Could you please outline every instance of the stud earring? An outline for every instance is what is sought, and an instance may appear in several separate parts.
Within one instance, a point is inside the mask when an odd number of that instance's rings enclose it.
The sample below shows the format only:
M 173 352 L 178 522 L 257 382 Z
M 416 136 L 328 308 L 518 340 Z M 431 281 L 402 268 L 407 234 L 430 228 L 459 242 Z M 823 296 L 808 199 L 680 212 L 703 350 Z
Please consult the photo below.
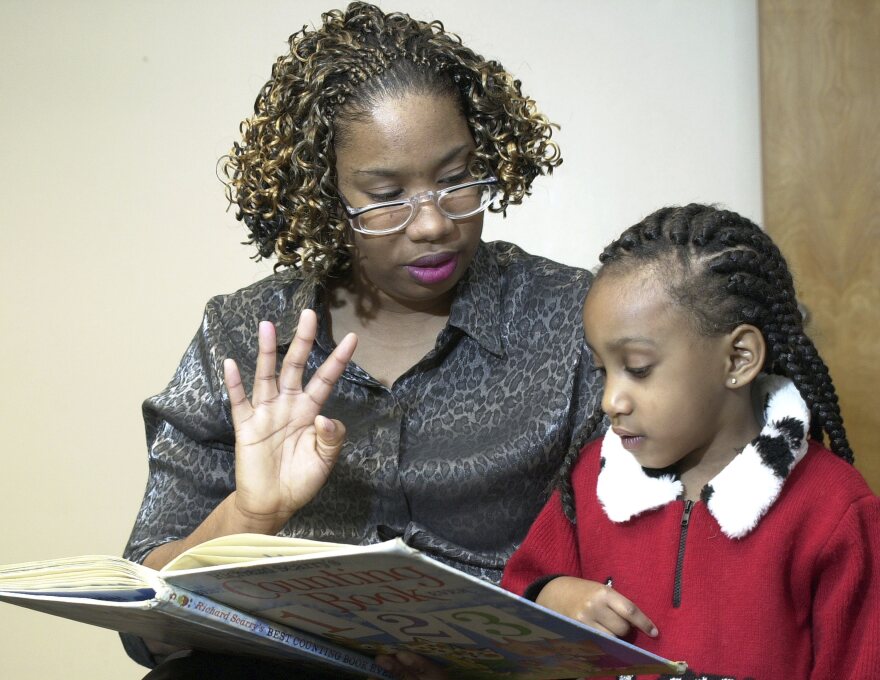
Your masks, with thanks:
M 737 379 L 734 377 L 730 379 L 730 383 L 732 384 L 736 384 L 737 383 Z

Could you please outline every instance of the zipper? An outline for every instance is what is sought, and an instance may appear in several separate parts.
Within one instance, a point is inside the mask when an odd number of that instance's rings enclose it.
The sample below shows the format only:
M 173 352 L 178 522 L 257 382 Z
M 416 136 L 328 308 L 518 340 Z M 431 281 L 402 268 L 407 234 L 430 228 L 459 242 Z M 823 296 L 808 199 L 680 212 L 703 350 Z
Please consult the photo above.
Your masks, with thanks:
M 691 512 L 696 501 L 686 500 L 680 524 L 680 532 L 678 554 L 675 573 L 675 579 L 673 595 L 673 607 L 678 608 L 681 603 L 682 577 L 683 565 L 686 542 Z

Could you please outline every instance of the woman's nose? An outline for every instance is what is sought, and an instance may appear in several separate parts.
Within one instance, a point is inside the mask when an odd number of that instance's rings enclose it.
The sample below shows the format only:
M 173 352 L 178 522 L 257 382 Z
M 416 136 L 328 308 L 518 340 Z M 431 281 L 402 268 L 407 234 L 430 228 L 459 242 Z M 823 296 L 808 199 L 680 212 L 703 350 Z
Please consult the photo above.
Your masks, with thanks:
M 424 200 L 419 203 L 418 211 L 413 220 L 407 227 L 406 232 L 410 239 L 414 241 L 436 241 L 445 238 L 456 228 L 453 220 L 442 213 L 432 200 Z

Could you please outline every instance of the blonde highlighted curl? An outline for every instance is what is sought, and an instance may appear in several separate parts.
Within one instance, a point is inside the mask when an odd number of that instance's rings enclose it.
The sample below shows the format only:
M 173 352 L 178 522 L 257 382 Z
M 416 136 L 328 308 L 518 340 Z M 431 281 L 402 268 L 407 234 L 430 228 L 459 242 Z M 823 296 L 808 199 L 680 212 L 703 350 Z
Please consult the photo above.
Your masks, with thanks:
M 521 92 L 521 84 L 494 61 L 488 61 L 462 45 L 459 36 L 445 31 L 441 22 L 421 22 L 401 13 L 386 13 L 372 5 L 355 1 L 345 11 L 335 10 L 322 14 L 322 25 L 316 29 L 303 28 L 289 37 L 290 52 L 278 58 L 255 103 L 254 115 L 240 125 L 242 139 L 219 164 L 226 178 L 226 197 L 238 206 L 236 217 L 249 227 L 248 244 L 256 245 L 258 259 L 277 255 L 276 268 L 292 267 L 316 284 L 346 274 L 350 261 L 348 230 L 336 188 L 334 142 L 346 120 L 368 112 L 370 91 L 375 99 L 376 92 L 432 88 L 439 94 L 456 93 L 477 147 L 470 167 L 477 177 L 492 173 L 498 178 L 502 196 L 493 211 L 504 212 L 508 205 L 520 203 L 537 175 L 548 174 L 562 162 L 557 144 L 550 139 L 553 125 L 537 109 L 535 102 Z M 423 73 L 420 84 L 375 85 L 400 70 Z

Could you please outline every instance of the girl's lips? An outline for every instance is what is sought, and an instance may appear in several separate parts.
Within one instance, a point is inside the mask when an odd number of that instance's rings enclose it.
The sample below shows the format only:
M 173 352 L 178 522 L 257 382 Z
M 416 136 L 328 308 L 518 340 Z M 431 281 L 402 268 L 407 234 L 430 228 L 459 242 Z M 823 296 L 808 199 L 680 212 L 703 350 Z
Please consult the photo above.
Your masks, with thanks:
M 459 258 L 458 253 L 441 253 L 422 256 L 405 267 L 411 276 L 420 283 L 429 285 L 439 283 L 449 278 L 456 270 Z
M 622 445 L 626 450 L 632 451 L 638 449 L 645 439 L 644 435 L 639 435 L 619 434 Z

